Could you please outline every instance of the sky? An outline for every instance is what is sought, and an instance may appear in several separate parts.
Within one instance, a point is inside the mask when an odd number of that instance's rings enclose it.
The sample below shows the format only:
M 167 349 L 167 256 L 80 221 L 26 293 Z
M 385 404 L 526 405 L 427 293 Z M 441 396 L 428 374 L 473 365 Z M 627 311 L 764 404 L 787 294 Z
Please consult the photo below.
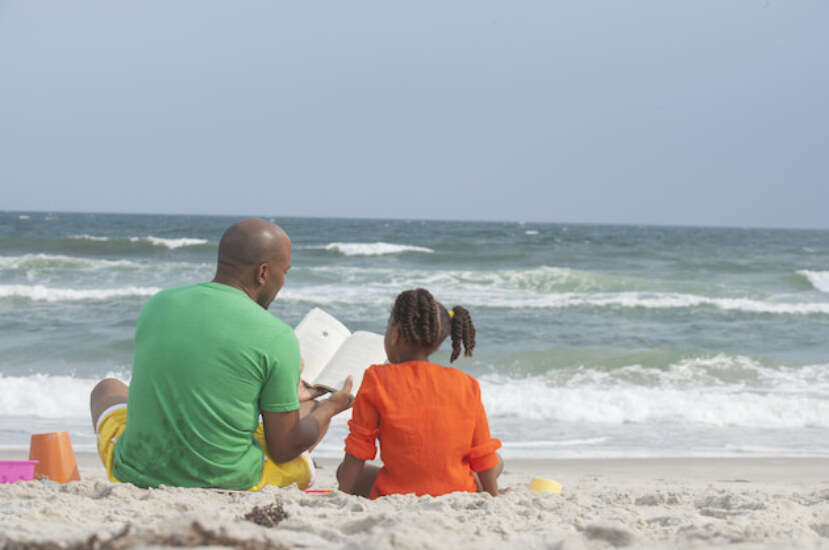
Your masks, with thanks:
M 357 1 L 284 1 L 144 0 L 140 2 L 0 0 L 0 210 L 12 210 L 474 220 L 803 228 L 829 228 L 829 3 L 824 0 L 558 0 Z

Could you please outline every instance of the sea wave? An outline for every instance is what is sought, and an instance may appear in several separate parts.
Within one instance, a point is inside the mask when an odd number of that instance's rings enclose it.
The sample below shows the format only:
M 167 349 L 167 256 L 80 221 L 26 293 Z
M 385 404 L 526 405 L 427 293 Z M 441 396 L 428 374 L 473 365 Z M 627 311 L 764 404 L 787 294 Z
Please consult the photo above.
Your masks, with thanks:
M 311 303 L 319 305 L 359 305 L 386 306 L 401 289 L 423 286 L 430 289 L 439 301 L 449 297 L 451 302 L 479 308 L 518 309 L 557 309 L 580 308 L 634 309 L 654 310 L 710 308 L 721 311 L 783 315 L 829 315 L 829 302 L 783 302 L 742 298 L 722 298 L 676 293 L 624 292 L 584 293 L 580 292 L 544 293 L 531 291 L 517 292 L 511 289 L 492 287 L 483 289 L 453 284 L 449 285 L 429 284 L 426 280 L 408 280 L 367 283 L 361 286 L 347 285 L 311 285 L 303 287 L 295 286 L 280 293 L 280 300 Z
M 437 287 L 460 290 L 469 289 L 473 292 L 488 292 L 493 289 L 528 291 L 547 293 L 570 291 L 592 292 L 597 291 L 641 290 L 685 288 L 681 283 L 667 283 L 620 275 L 549 266 L 509 270 L 406 270 L 383 268 L 366 268 L 350 266 L 320 266 L 305 268 L 297 266 L 297 277 L 309 275 L 308 280 L 320 279 L 338 283 L 365 285 L 391 283 L 398 285 Z M 701 289 L 700 285 L 694 285 L 693 289 Z
M 65 418 L 83 418 L 89 416 L 89 394 L 99 379 L 76 378 L 69 376 L 56 376 L 41 374 L 19 377 L 0 375 L 0 417 L 27 417 L 60 419 Z M 122 373 L 108 373 L 107 377 L 123 378 Z
M 760 365 L 750 358 L 721 356 L 690 359 L 664 369 L 646 368 L 635 365 L 610 371 L 586 368 L 573 369 L 569 372 L 534 376 L 521 379 L 499 375 L 485 375 L 479 379 L 486 409 L 493 417 L 514 417 L 537 421 L 580 422 L 603 424 L 663 424 L 780 429 L 785 428 L 829 428 L 829 376 L 826 365 L 774 368 Z
M 435 250 L 425 247 L 382 242 L 367 243 L 351 242 L 333 242 L 326 245 L 315 245 L 300 247 L 300 249 L 309 250 L 321 250 L 332 251 L 347 256 L 373 256 L 397 254 L 413 252 L 424 253 L 434 253 Z
M 800 315 L 829 314 L 829 303 L 801 303 L 777 302 L 744 298 L 715 298 L 688 294 L 670 293 L 624 292 L 620 293 L 601 293 L 595 294 L 565 293 L 547 297 L 540 302 L 534 300 L 510 304 L 509 307 L 535 308 L 604 307 L 632 309 L 675 309 L 705 307 L 711 307 L 721 310 L 757 313 Z
M 25 254 L 21 256 L 0 256 L 0 270 L 28 270 L 36 273 L 40 271 L 61 270 L 96 271 L 106 270 L 119 271 L 148 271 L 157 272 L 170 271 L 211 270 L 215 269 L 214 264 L 179 261 L 169 262 L 132 261 L 123 259 L 115 260 L 53 254 L 37 253 L 39 254 Z
M 110 260 L 46 254 L 27 254 L 19 256 L 0 257 L 0 269 L 128 269 L 139 269 L 145 264 L 140 264 L 126 260 Z
M 0 285 L 0 299 L 21 298 L 36 301 L 56 302 L 65 301 L 89 301 L 106 300 L 115 298 L 136 297 L 149 297 L 159 292 L 162 288 L 152 287 L 130 287 L 106 289 L 82 289 L 52 288 L 40 285 Z
M 366 268 L 350 266 L 319 266 L 308 268 L 297 266 L 297 277 L 310 275 L 309 280 L 317 278 L 335 282 L 345 282 L 362 286 L 390 282 L 398 285 L 443 287 L 461 291 L 468 288 L 473 292 L 487 292 L 500 289 L 507 291 L 532 291 L 543 294 L 567 292 L 583 292 L 587 293 L 633 291 L 694 293 L 708 295 L 735 291 L 718 285 L 656 280 L 619 274 L 550 266 L 544 266 L 522 269 L 486 270 L 407 270 L 384 268 Z
M 801 270 L 796 273 L 804 277 L 805 277 L 814 288 L 822 292 L 829 293 L 829 271 L 819 271 Z
M 548 385 L 599 388 L 613 388 L 623 386 L 635 386 L 665 388 L 721 388 L 733 386 L 749 391 L 772 391 L 788 393 L 824 392 L 829 397 L 829 365 L 805 365 L 795 366 L 764 363 L 754 358 L 742 355 L 721 354 L 711 356 L 691 357 L 681 357 L 666 366 L 645 365 L 634 363 L 610 368 L 581 365 L 549 369 L 543 377 Z
M 142 243 L 148 243 L 154 246 L 164 247 L 168 249 L 176 249 L 184 247 L 199 246 L 208 244 L 209 240 L 201 238 L 189 238 L 185 237 L 179 238 L 163 238 L 151 236 L 137 237 L 103 237 L 85 234 L 80 235 L 75 235 L 68 237 L 69 239 L 93 241 L 96 242 L 119 242 Z
M 632 387 L 605 389 L 577 387 L 569 388 L 536 386 L 530 382 L 529 386 L 486 383 L 482 380 L 482 391 L 485 395 L 484 404 L 489 414 L 496 416 L 515 416 L 532 420 L 610 424 L 640 424 L 663 423 L 760 428 L 803 428 L 810 427 L 829 428 L 829 399 L 810 398 L 780 394 L 758 394 L 745 392 Z
M 663 371 L 656 369 L 634 376 L 636 365 L 610 373 L 584 370 L 565 381 L 548 376 L 516 377 L 490 374 L 479 377 L 484 405 L 491 420 L 504 419 L 520 419 L 532 422 L 584 423 L 602 425 L 681 425 L 700 428 L 705 426 L 762 429 L 829 428 L 829 378 L 826 365 L 774 369 L 755 364 L 747 359 L 716 357 L 690 360 Z M 0 417 L 83 418 L 88 415 L 88 395 L 98 379 L 40 374 L 26 376 L 0 376 Z M 537 442 L 537 447 L 603 444 L 603 439 L 589 436 L 582 438 L 566 438 Z M 740 370 L 735 379 L 715 370 L 727 364 Z M 533 447 L 532 438 L 520 443 L 521 447 Z M 107 374 L 123 380 L 124 373 Z M 337 424 L 344 424 L 347 418 L 343 417 Z
M 150 236 L 145 237 L 131 237 L 129 242 L 140 242 L 147 241 L 156 246 L 162 246 L 171 249 L 175 249 L 185 247 L 204 245 L 209 243 L 208 239 L 192 238 L 178 238 L 168 239 Z

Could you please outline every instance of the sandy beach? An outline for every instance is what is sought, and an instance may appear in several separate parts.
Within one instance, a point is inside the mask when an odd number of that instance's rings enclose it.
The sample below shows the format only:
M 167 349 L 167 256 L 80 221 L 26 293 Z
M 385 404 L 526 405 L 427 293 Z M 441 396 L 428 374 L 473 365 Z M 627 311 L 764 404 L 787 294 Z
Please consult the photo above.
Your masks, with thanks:
M 22 482 L 0 486 L 0 548 L 124 548 L 138 546 L 228 546 L 247 548 L 512 548 L 578 549 L 593 548 L 829 548 L 829 459 L 764 458 L 706 459 L 535 460 L 508 460 L 501 484 L 513 490 L 498 498 L 477 494 L 452 494 L 437 498 L 402 495 L 371 501 L 339 493 L 309 494 L 292 487 L 249 493 L 170 488 L 142 490 L 126 484 L 108 483 L 96 454 L 76 453 L 82 480 L 64 485 L 48 482 Z M 334 489 L 335 460 L 316 460 L 320 467 L 315 489 Z M 555 479 L 563 485 L 562 494 L 536 493 L 527 488 L 535 475 Z M 27 458 L 24 451 L 2 451 L 0 459 Z

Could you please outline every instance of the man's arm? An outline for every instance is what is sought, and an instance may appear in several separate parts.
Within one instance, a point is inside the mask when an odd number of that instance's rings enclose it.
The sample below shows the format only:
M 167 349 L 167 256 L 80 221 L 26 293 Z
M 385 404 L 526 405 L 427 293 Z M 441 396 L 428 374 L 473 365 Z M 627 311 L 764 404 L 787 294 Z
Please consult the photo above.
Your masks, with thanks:
M 330 398 L 319 402 L 309 413 L 302 415 L 300 409 L 286 412 L 272 412 L 262 411 L 265 436 L 268 448 L 268 452 L 272 459 L 278 463 L 285 462 L 296 457 L 313 446 L 327 431 L 331 418 L 350 407 L 352 401 L 350 397 L 353 381 L 350 376 L 342 389 L 332 394 Z

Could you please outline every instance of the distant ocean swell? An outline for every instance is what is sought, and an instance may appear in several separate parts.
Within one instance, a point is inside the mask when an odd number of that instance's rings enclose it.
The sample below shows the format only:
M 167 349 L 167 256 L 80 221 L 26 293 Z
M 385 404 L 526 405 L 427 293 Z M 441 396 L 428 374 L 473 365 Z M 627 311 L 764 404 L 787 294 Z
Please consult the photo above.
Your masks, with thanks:
M 496 289 L 490 289 L 488 294 L 471 293 L 468 289 L 460 291 L 431 286 L 431 290 L 439 299 L 471 307 L 490 308 L 551 309 L 584 308 L 633 309 L 661 309 L 666 310 L 701 308 L 710 308 L 725 311 L 782 315 L 829 315 L 829 303 L 786 303 L 745 299 L 711 298 L 693 295 L 646 293 L 605 293 L 597 294 L 569 293 L 517 296 L 512 293 L 501 293 Z M 286 290 L 281 299 L 296 302 L 315 302 L 321 305 L 352 304 L 386 305 L 401 289 L 413 286 L 426 286 L 415 283 L 401 286 L 387 286 L 359 289 L 342 289 L 314 288 Z
M 603 293 L 599 294 L 563 293 L 540 296 L 520 296 L 501 294 L 495 288 L 487 295 L 431 287 L 438 298 L 453 304 L 458 303 L 469 307 L 488 308 L 555 309 L 580 308 L 637 309 L 667 310 L 709 308 L 725 311 L 779 315 L 829 315 L 829 303 L 785 303 L 744 299 L 712 298 L 691 295 L 644 293 Z M 348 288 L 311 287 L 303 289 L 285 290 L 279 299 L 287 303 L 315 303 L 321 306 L 330 305 L 365 305 L 385 307 L 401 289 L 419 285 L 415 281 L 408 284 L 376 286 L 362 289 Z M 51 287 L 40 285 L 0 285 L 0 299 L 22 299 L 51 302 L 72 301 L 97 301 L 123 297 L 149 297 L 162 289 L 161 287 L 139 287 L 133 286 L 103 289 L 82 289 Z
M 431 289 L 440 298 L 470 306 L 496 308 L 561 309 L 565 308 L 664 309 L 709 308 L 725 311 L 786 315 L 829 315 L 829 301 L 795 301 L 796 291 L 778 295 L 754 292 L 755 296 L 740 297 L 741 289 L 685 283 L 652 282 L 639 278 L 543 266 L 524 270 L 407 271 L 377 268 L 331 267 L 297 267 L 288 277 L 296 283 L 286 286 L 279 299 L 291 302 L 316 302 L 320 304 L 354 304 L 385 305 L 402 289 L 421 286 Z M 0 273 L 5 272 L 7 281 L 17 279 L 18 284 L 0 284 L 0 299 L 11 298 L 52 301 L 103 300 L 121 296 L 149 296 L 167 286 L 210 279 L 213 267 L 205 263 L 161 262 L 154 263 L 41 254 L 0 257 Z M 141 272 L 133 280 L 155 283 L 148 286 L 135 284 L 102 288 L 71 288 L 65 286 L 70 277 L 77 280 L 78 286 L 88 286 L 83 273 L 122 272 Z M 828 279 L 827 272 L 797 271 L 818 289 Z M 63 285 L 38 284 L 41 278 L 49 279 L 54 272 L 64 275 Z M 177 281 L 172 278 L 191 273 L 192 279 Z M 665 291 L 644 290 L 649 287 L 662 287 Z M 687 289 L 706 293 L 683 292 Z
M 458 282 L 543 291 L 620 291 L 624 290 L 663 291 L 675 288 L 703 293 L 718 292 L 719 286 L 685 282 L 669 282 L 615 274 L 546 266 L 533 268 L 509 270 L 423 271 L 425 282 Z M 17 256 L 0 256 L 0 269 L 111 269 L 116 270 L 143 269 L 186 265 L 185 262 L 156 263 L 131 261 L 124 259 L 112 260 L 61 254 L 36 253 Z M 388 243 L 330 243 L 326 245 L 297 247 L 299 249 L 333 251 L 348 256 L 376 256 L 402 254 L 413 252 L 435 254 L 430 248 Z M 370 281 L 376 276 L 399 271 L 391 269 L 373 268 L 333 267 L 321 266 L 308 268 L 298 264 L 295 269 L 310 269 L 317 273 L 331 272 L 335 275 L 349 276 L 351 280 L 361 276 Z M 119 239 L 125 242 L 147 242 L 168 249 L 208 244 L 206 239 L 157 239 L 152 237 L 142 238 Z M 794 270 L 793 275 L 804 278 L 815 290 L 829 293 L 829 271 Z M 114 243 L 117 239 L 99 238 Z

